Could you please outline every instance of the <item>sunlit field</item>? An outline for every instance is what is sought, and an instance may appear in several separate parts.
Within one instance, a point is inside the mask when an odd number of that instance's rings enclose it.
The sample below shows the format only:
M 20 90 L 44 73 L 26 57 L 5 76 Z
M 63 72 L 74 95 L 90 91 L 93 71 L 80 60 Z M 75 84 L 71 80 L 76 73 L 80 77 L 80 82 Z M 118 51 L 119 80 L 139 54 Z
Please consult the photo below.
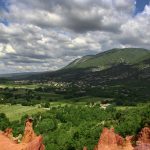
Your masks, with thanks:
M 6 105 L 0 105 L 0 113 L 5 113 L 7 117 L 8 117 L 10 121 L 18 120 L 21 119 L 22 116 L 26 114 L 28 115 L 32 115 L 38 113 L 38 112 L 42 112 L 46 111 L 42 108 L 38 108 L 38 106 L 29 106 L 13 105 L 8 105 L 4 104 Z

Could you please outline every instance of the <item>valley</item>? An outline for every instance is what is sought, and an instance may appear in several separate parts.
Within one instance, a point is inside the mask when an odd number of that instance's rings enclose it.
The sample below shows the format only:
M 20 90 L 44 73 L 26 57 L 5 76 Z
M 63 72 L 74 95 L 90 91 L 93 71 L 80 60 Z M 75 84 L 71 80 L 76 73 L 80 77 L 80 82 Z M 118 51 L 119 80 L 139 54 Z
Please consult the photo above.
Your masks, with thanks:
M 150 58 L 150 54 L 149 50 L 141 49 L 133 49 L 133 51 L 131 49 L 115 49 L 92 56 L 86 56 L 74 61 L 67 66 L 59 70 L 51 72 L 16 74 L 1 76 L 0 81 L 0 130 L 4 130 L 8 127 L 13 128 L 13 135 L 16 136 L 20 134 L 22 135 L 24 130 L 23 125 L 25 121 L 29 116 L 33 118 L 34 122 L 33 126 L 36 133 L 38 134 L 42 134 L 46 150 L 82 150 L 85 145 L 90 150 L 92 150 L 98 140 L 100 135 L 105 127 L 109 128 L 114 127 L 116 133 L 124 137 L 128 135 L 137 135 L 142 128 L 150 125 L 150 66 L 149 62 Z

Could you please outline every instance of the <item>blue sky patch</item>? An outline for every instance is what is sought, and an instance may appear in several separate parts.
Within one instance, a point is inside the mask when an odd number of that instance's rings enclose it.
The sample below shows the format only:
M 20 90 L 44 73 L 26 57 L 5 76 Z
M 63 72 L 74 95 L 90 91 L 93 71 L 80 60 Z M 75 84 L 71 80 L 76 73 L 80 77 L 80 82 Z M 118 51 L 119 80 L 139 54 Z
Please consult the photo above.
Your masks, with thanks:
M 6 19 L 2 19 L 4 18 L 0 19 L 0 23 L 2 23 L 7 26 L 9 25 L 9 21 Z
M 9 9 L 8 9 L 10 2 L 9 4 L 9 0 L 0 0 L 0 11 L 6 10 L 4 11 L 9 11 Z
M 150 0 L 136 0 L 136 7 L 135 14 L 141 13 L 144 9 L 145 7 L 145 5 L 149 5 L 150 4 Z

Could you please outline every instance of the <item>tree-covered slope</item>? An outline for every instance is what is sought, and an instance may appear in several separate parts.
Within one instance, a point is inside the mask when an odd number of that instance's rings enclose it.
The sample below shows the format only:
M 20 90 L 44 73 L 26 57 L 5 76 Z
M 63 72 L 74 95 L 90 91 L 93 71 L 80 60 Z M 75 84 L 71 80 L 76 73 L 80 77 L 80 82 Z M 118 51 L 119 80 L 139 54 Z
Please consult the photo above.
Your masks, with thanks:
M 112 66 L 124 62 L 122 63 L 133 64 L 131 65 L 136 64 L 146 59 L 150 58 L 150 51 L 145 49 L 135 48 L 127 48 L 123 49 L 114 49 L 100 53 L 96 55 L 90 56 L 85 56 L 81 58 L 74 61 L 64 68 L 67 69 L 84 68 L 89 68 L 93 67 L 100 68 L 100 70 L 102 70 L 104 69 Z

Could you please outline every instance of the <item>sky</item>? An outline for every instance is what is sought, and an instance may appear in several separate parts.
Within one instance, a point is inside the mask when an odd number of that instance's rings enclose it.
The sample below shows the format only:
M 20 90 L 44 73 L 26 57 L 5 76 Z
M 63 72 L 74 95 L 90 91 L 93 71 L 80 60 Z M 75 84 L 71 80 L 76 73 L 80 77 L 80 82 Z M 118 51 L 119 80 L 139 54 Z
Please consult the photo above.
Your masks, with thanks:
M 75 59 L 84 56 L 99 53 L 114 48 L 136 47 L 150 49 L 150 0 L 0 0 L 0 74 L 4 73 L 23 72 L 33 72 L 57 70 L 63 67 Z

